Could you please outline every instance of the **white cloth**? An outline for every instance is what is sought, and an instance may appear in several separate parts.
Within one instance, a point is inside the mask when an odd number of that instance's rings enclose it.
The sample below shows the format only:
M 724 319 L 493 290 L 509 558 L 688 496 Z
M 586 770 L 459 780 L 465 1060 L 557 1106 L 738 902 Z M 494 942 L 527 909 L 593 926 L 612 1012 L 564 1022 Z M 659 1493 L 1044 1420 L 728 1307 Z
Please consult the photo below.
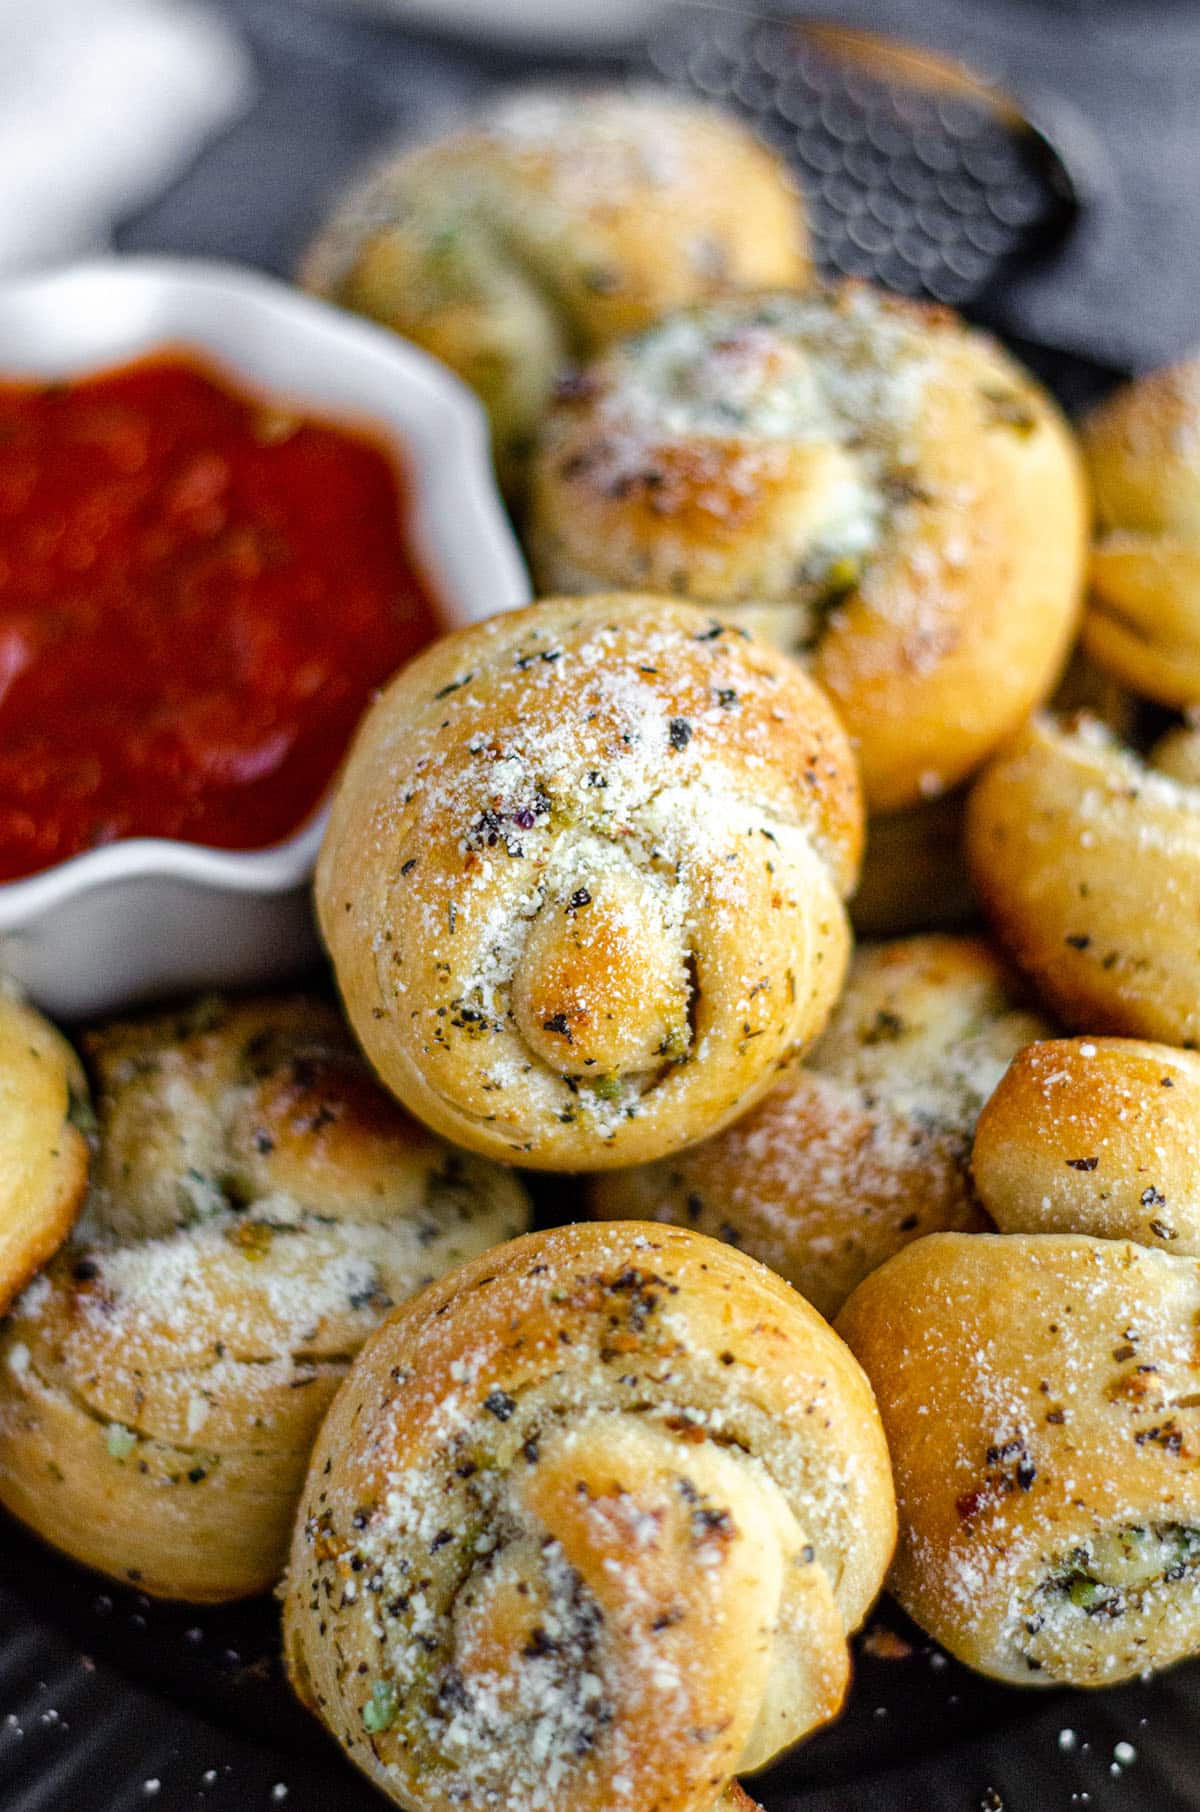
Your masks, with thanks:
M 154 197 L 187 166 L 206 140 L 248 106 L 254 87 L 249 55 L 226 21 L 192 0 L 0 0 L 0 273 L 55 262 L 105 246 L 117 221 Z

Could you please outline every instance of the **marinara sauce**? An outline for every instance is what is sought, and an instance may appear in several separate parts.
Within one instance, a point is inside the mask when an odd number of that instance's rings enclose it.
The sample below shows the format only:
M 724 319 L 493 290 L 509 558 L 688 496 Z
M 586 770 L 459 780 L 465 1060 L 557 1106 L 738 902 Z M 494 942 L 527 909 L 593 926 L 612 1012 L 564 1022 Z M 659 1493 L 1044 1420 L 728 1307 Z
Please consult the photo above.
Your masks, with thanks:
M 0 881 L 23 876 L 115 839 L 153 835 L 237 850 L 266 846 L 294 832 L 321 797 L 371 693 L 438 628 L 403 539 L 404 501 L 397 472 L 384 451 L 366 436 L 266 405 L 189 356 L 169 354 L 66 385 L 0 383 Z

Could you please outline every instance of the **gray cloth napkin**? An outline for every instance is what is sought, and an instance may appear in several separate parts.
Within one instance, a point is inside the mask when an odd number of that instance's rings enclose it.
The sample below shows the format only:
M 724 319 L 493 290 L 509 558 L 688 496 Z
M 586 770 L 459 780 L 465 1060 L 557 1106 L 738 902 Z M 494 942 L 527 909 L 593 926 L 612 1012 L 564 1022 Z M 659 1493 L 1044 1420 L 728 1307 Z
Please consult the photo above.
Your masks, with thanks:
M 811 0 L 799 9 L 814 16 L 832 15 L 959 55 L 975 69 L 1006 84 L 1055 141 L 1084 192 L 1085 208 L 1070 238 L 1038 266 L 1013 275 L 988 301 L 989 316 L 1007 331 L 1120 368 L 1144 368 L 1176 357 L 1200 345 L 1200 6 L 1189 0 L 962 0 Z
M 1200 344 L 1200 0 L 803 0 L 769 0 L 756 10 L 834 16 L 953 53 L 1010 87 L 1059 143 L 1086 194 L 1086 206 L 1072 236 L 1042 263 L 1011 274 L 984 300 L 987 317 L 1010 334 L 1123 370 L 1159 364 Z M 245 31 L 255 53 L 262 92 L 258 106 L 165 197 L 125 225 L 118 242 L 130 248 L 162 247 L 235 257 L 287 273 L 333 194 L 388 138 L 423 128 L 503 82 L 576 64 L 534 59 L 476 43 L 440 40 L 340 12 L 325 14 L 289 0 L 219 0 Z

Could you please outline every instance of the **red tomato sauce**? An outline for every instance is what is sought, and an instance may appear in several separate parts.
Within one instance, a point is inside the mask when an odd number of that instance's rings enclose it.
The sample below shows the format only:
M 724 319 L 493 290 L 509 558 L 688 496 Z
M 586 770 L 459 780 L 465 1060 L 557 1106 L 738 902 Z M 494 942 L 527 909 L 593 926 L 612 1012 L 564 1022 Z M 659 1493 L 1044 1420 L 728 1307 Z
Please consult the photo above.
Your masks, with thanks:
M 67 385 L 0 383 L 0 881 L 27 875 L 90 848 L 133 836 L 160 836 L 237 850 L 262 847 L 287 837 L 317 804 L 373 691 L 438 629 L 434 613 L 405 550 L 402 483 L 386 453 L 364 436 L 266 405 L 187 356 L 170 353 Z

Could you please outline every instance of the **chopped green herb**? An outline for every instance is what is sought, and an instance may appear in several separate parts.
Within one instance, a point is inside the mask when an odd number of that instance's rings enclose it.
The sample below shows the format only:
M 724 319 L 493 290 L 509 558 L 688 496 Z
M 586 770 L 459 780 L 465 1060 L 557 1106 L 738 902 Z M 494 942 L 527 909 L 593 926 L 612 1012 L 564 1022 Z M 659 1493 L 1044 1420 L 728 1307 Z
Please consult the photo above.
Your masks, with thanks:
M 124 1463 L 136 1449 L 138 1442 L 136 1434 L 120 1423 L 110 1423 L 105 1432 L 105 1443 L 108 1454 L 119 1463 Z
M 393 1683 L 386 1681 L 377 1681 L 373 1685 L 371 1695 L 362 1708 L 362 1721 L 365 1729 L 373 1735 L 387 1731 L 395 1721 L 398 1711 L 398 1701 L 396 1689 Z
M 216 1180 L 189 1166 L 177 1180 L 175 1193 L 183 1224 L 190 1225 L 207 1220 L 229 1209 L 230 1203 L 221 1186 Z
M 1074 1576 L 1068 1584 L 1067 1593 L 1072 1604 L 1082 1609 L 1089 1611 L 1097 1607 L 1108 1596 L 1108 1589 L 1099 1582 L 1084 1575 L 1080 1574 Z
M 844 555 L 834 560 L 821 576 L 819 603 L 822 608 L 831 609 L 844 600 L 854 589 L 862 575 L 862 560 L 856 556 Z

